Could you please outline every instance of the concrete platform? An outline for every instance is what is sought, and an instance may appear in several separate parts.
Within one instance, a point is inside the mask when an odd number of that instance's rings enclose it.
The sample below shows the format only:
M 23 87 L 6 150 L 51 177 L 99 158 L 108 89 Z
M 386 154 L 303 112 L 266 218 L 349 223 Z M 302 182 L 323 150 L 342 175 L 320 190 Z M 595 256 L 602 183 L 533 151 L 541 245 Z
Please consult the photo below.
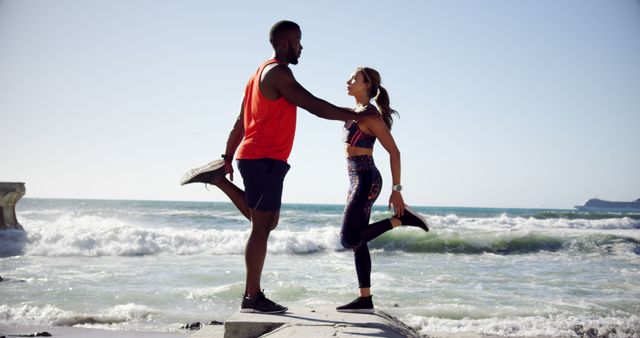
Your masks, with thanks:
M 357 314 L 336 312 L 334 307 L 291 307 L 286 313 L 277 315 L 261 314 L 248 314 L 237 312 L 226 321 L 223 328 L 219 326 L 205 326 L 190 337 L 197 338 L 245 338 L 264 337 L 273 338 L 296 337 L 385 337 L 392 338 L 421 337 L 416 331 L 392 316 L 382 311 L 378 311 L 374 314 Z

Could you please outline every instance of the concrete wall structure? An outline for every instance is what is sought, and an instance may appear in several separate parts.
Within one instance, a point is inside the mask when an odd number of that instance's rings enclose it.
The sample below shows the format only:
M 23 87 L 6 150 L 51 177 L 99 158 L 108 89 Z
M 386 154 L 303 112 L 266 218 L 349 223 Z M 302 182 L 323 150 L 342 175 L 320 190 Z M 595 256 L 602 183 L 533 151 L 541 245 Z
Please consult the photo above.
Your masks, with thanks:
M 25 183 L 17 182 L 0 182 L 0 230 L 5 230 L 12 229 L 23 230 L 22 226 L 18 223 L 15 210 L 15 206 L 20 198 L 26 193 Z

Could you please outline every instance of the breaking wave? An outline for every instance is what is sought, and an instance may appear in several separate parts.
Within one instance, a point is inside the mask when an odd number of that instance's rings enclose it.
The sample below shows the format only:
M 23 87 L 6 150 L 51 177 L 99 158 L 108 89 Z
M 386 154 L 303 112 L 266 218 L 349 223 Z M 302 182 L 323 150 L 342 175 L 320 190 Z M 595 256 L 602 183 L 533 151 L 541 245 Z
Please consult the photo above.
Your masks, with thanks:
M 453 216 L 430 216 L 432 231 L 425 233 L 414 228 L 406 227 L 389 232 L 369 244 L 373 248 L 413 252 L 436 253 L 473 254 L 491 253 L 504 255 L 533 253 L 545 251 L 576 250 L 582 252 L 625 253 L 640 254 L 640 240 L 621 234 L 613 234 L 594 230 L 635 228 L 637 220 L 620 219 L 615 222 L 609 219 L 591 220 L 571 220 L 519 218 L 505 217 L 472 219 Z M 80 216 L 66 214 L 53 221 L 35 221 L 30 224 L 26 235 L 21 231 L 8 232 L 0 238 L 2 252 L 39 256 L 136 256 L 166 254 L 175 255 L 230 255 L 242 254 L 250 230 L 223 229 L 156 227 L 134 224 L 115 218 L 88 215 Z M 336 226 L 297 227 L 284 225 L 272 233 L 269 244 L 270 254 L 305 254 L 344 250 L 340 243 L 340 228 Z M 566 231 L 557 231 L 560 227 Z

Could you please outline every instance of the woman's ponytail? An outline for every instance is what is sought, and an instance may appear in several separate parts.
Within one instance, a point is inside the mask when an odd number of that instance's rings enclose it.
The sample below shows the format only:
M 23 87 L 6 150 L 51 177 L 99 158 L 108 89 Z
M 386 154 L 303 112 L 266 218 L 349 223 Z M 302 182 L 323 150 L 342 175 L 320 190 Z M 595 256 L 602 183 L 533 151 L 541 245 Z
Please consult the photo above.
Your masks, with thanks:
M 369 97 L 374 99 L 379 110 L 381 111 L 383 120 L 389 129 L 391 129 L 393 122 L 393 114 L 398 115 L 397 111 L 396 111 L 390 107 L 390 99 L 387 90 L 381 86 L 381 77 L 378 71 L 374 69 L 366 67 L 361 67 L 360 70 L 363 74 L 366 82 L 370 83 L 371 85 L 369 92 Z

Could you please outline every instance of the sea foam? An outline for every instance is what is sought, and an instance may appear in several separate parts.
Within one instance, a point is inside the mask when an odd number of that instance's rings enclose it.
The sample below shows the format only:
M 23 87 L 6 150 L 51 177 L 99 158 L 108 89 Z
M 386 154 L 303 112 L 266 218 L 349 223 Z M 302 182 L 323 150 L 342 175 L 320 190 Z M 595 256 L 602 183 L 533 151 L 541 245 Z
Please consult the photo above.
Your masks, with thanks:
M 585 328 L 590 329 L 599 337 L 634 338 L 640 334 L 640 319 L 637 315 L 622 319 L 613 317 L 590 318 L 580 317 L 565 313 L 558 314 L 523 316 L 494 316 L 482 318 L 462 318 L 450 319 L 445 316 L 439 315 L 432 317 L 409 315 L 401 319 L 418 330 L 422 334 L 428 335 L 433 332 L 445 332 L 455 334 L 472 333 L 499 336 L 518 336 L 571 337 L 576 336 L 577 331 Z
M 41 325 L 72 326 L 86 324 L 110 324 L 121 323 L 135 320 L 139 321 L 149 320 L 155 311 L 146 306 L 131 303 L 118 305 L 101 310 L 94 314 L 78 313 L 62 309 L 52 305 L 34 305 L 25 303 L 16 305 L 0 305 L 0 317 L 4 322 L 19 325 Z

